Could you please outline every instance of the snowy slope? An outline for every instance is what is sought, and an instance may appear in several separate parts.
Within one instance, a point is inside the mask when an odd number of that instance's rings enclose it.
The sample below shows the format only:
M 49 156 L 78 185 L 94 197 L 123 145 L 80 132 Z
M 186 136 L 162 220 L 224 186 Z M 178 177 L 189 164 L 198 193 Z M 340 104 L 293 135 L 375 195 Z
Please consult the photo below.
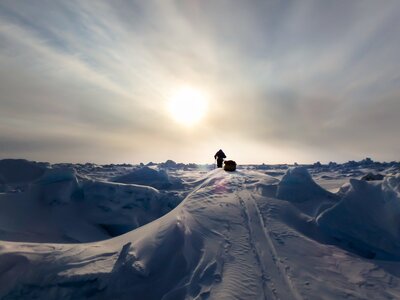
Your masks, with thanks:
M 163 217 L 118 237 L 94 243 L 72 244 L 2 242 L 0 250 L 0 298 L 8 299 L 165 299 L 395 299 L 400 297 L 400 264 L 395 258 L 369 259 L 341 242 L 322 223 L 324 213 L 320 214 L 317 221 L 313 214 L 321 208 L 320 202 L 316 201 L 309 189 L 318 190 L 318 198 L 330 202 L 325 211 L 335 211 L 340 203 L 348 201 L 348 193 L 333 195 L 323 190 L 312 180 L 306 170 L 288 170 L 282 181 L 258 171 L 246 170 L 230 173 L 219 170 L 209 172 L 204 179 L 196 181 L 197 185 L 181 204 Z M 284 190 L 296 190 L 302 199 L 282 197 Z M 369 209 L 350 212 L 368 217 Z M 400 250 L 395 244 L 391 249 L 392 254 L 400 255 Z M 398 188 L 397 181 L 384 183 L 394 189 Z M 399 201 L 399 194 L 392 194 L 390 201 Z
M 352 247 L 364 252 L 373 257 L 379 253 L 381 257 L 392 256 L 400 257 L 400 173 L 399 175 L 386 177 L 383 181 L 370 182 L 362 180 L 350 179 L 350 183 L 342 188 L 343 197 L 341 201 L 318 216 L 317 221 L 324 231 L 338 239 L 343 240 Z
M 132 184 L 125 184 L 94 180 L 87 178 L 78 179 L 79 176 L 73 168 L 61 167 L 59 168 L 47 168 L 38 176 L 31 178 L 22 185 L 19 190 L 7 193 L 0 193 L 0 240 L 32 242 L 88 242 L 102 240 L 122 234 L 141 226 L 158 218 L 168 212 L 178 204 L 181 199 L 160 192 L 152 187 Z M 28 164 L 28 170 L 33 169 Z M 23 169 L 27 168 L 26 164 Z

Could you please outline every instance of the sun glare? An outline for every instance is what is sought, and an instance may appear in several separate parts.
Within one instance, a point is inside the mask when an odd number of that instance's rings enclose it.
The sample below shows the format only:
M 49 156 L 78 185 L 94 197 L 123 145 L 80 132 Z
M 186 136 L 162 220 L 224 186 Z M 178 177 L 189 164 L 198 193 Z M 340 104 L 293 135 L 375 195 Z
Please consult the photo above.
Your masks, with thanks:
M 168 105 L 168 109 L 170 114 L 175 121 L 179 123 L 187 126 L 191 126 L 200 122 L 205 115 L 207 108 L 207 100 L 205 94 L 198 90 L 192 88 L 186 87 L 178 90 L 169 100 Z

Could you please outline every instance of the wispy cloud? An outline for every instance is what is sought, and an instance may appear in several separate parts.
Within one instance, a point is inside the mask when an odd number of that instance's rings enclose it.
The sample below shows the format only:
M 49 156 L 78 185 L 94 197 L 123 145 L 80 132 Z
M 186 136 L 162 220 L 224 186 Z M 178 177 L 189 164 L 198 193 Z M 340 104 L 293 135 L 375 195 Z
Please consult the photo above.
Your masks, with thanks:
M 240 160 L 247 162 L 262 162 L 358 159 L 368 155 L 381 159 L 397 159 L 400 143 L 393 137 L 400 126 L 400 120 L 395 112 L 400 111 L 400 79 L 398 54 L 400 49 L 400 5 L 395 1 L 351 1 L 322 2 L 318 1 L 252 1 L 233 4 L 229 1 L 37 1 L 34 6 L 22 1 L 1 1 L 0 11 L 0 153 L 2 157 L 18 155 L 43 160 L 105 161 L 174 159 L 189 161 L 206 161 L 210 150 L 224 146 Z M 166 97 L 183 83 L 197 86 L 210 94 L 211 110 L 202 126 L 189 130 L 177 127 L 164 112 Z

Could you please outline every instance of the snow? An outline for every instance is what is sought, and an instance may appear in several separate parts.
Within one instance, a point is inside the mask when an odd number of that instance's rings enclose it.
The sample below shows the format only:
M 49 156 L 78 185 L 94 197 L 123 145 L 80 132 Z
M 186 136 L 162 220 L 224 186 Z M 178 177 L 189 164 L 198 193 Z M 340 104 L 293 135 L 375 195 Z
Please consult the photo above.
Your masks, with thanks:
M 173 178 L 170 177 L 165 170 L 156 170 L 146 166 L 141 168 L 133 170 L 127 174 L 121 175 L 113 179 L 113 181 L 123 183 L 132 183 L 137 184 L 148 185 L 158 189 L 167 189 L 180 187 L 181 183 L 179 179 Z
M 400 255 L 400 188 L 400 175 L 385 178 L 383 182 L 370 182 L 362 180 L 350 179 L 349 185 L 344 189 L 342 200 L 334 206 L 323 212 L 317 219 L 318 224 L 331 235 L 341 240 L 345 240 L 350 246 L 373 257 L 378 254 L 384 257 L 388 254 L 396 256 Z
M 276 195 L 277 198 L 287 200 L 297 205 L 297 207 L 302 207 L 303 211 L 314 216 L 319 212 L 334 204 L 336 199 L 335 195 L 327 191 L 318 185 L 313 179 L 305 167 L 295 167 L 288 170 L 278 185 Z
M 180 202 L 180 197 L 163 193 L 151 187 L 131 184 L 124 184 L 95 180 L 78 175 L 75 169 L 67 166 L 61 166 L 56 168 L 48 168 L 41 177 L 32 181 L 21 191 L 0 194 L 0 240 L 31 242 L 88 242 L 101 240 L 122 234 L 154 220 L 168 212 Z
M 46 164 L 33 162 L 21 159 L 5 159 L 0 161 L 0 183 L 5 184 L 28 182 L 32 181 L 40 177 L 45 172 L 46 168 Z
M 367 160 L 361 163 L 299 166 L 240 166 L 236 172 L 226 172 L 220 169 L 210 171 L 169 163 L 169 168 L 156 164 L 143 172 L 150 175 L 140 184 L 111 182 L 118 176 L 129 176 L 137 170 L 143 171 L 144 166 L 50 165 L 39 178 L 33 177 L 25 189 L 16 191 L 8 190 L 0 195 L 0 299 L 7 299 L 229 299 L 395 299 L 400 297 L 399 226 L 400 177 L 397 164 L 379 164 Z M 159 179 L 160 173 L 164 178 L 176 178 L 180 184 L 169 186 L 167 191 L 148 186 Z M 384 174 L 383 181 L 367 181 L 359 179 L 370 172 Z M 328 185 L 333 189 L 344 183 L 338 192 L 327 191 L 323 186 Z M 349 174 L 357 174 L 354 179 Z
M 311 200 L 316 198 L 320 198 L 329 197 L 331 194 L 316 184 L 308 172 L 306 168 L 302 167 L 294 167 L 296 168 L 289 169 L 282 179 L 278 185 L 277 194 L 276 193 L 277 198 L 286 200 L 294 202 L 302 202 Z

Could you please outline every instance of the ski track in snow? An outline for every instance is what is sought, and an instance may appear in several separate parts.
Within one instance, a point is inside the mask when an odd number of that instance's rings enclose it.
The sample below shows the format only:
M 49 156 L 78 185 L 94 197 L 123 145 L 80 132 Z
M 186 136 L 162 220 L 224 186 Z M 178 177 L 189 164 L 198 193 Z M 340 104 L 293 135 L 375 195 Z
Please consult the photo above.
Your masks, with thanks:
M 226 175 L 230 179 L 222 178 L 222 182 L 216 182 L 211 183 L 224 186 L 226 190 L 222 193 L 216 194 L 212 191 L 207 191 L 207 184 L 201 186 L 205 189 L 196 188 L 198 192 L 194 194 L 197 199 L 191 199 L 188 203 L 191 208 L 190 213 L 195 215 L 199 213 L 203 216 L 202 223 L 211 224 L 212 220 L 218 218 L 226 223 L 224 229 L 213 230 L 214 234 L 224 239 L 223 251 L 219 251 L 215 260 L 219 261 L 222 274 L 223 282 L 212 282 L 207 290 L 213 299 L 302 299 L 287 274 L 287 268 L 282 264 L 256 202 L 246 184 L 248 180 L 247 175 L 239 172 Z M 213 210 L 213 205 L 230 207 L 230 213 L 237 217 L 225 219 L 221 215 L 222 211 Z M 237 292 L 241 291 L 240 297 Z
M 282 264 L 271 239 L 268 229 L 265 225 L 261 214 L 257 204 L 252 195 L 247 188 L 245 178 L 244 183 L 240 183 L 238 186 L 242 185 L 243 189 L 235 192 L 243 211 L 243 217 L 249 233 L 250 244 L 253 250 L 260 267 L 262 281 L 265 299 L 301 299 L 301 297 L 293 285 L 289 277 L 285 272 L 285 268 Z

